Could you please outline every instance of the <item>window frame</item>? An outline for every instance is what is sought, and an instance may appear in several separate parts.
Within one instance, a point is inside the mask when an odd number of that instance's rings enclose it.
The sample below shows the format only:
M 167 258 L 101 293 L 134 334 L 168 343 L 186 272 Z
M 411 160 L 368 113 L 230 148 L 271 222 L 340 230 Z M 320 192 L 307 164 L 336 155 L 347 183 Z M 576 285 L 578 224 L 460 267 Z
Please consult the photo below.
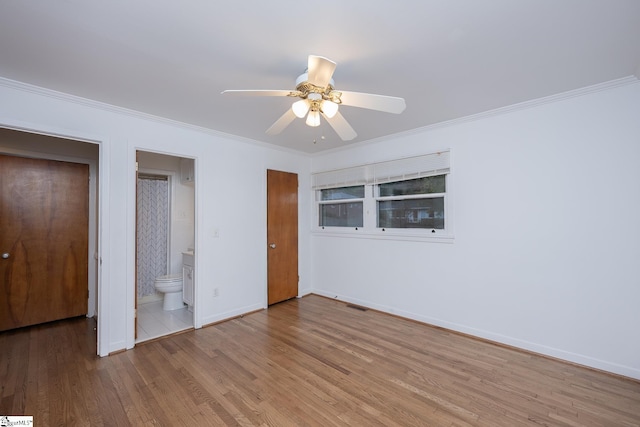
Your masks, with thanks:
M 427 230 L 432 234 L 446 234 L 448 222 L 448 208 L 447 201 L 448 180 L 448 173 L 428 176 L 444 176 L 445 184 L 445 191 L 438 193 L 424 193 L 404 195 L 380 196 L 380 186 L 386 184 L 395 183 L 429 177 L 412 178 L 375 184 L 373 187 L 373 196 L 375 200 L 375 227 L 383 232 L 391 230 L 394 232 L 405 232 L 402 230 L 412 230 L 414 233 L 418 230 Z M 416 200 L 431 199 L 435 199 L 438 198 L 443 198 L 444 220 L 444 227 L 440 229 L 421 227 L 380 227 L 379 224 L 380 217 L 379 212 L 379 202 L 384 201 Z
M 433 175 L 432 176 L 445 175 L 445 192 L 439 193 L 427 193 L 407 195 L 379 196 L 379 184 L 373 185 L 373 197 L 375 213 L 374 223 L 375 231 L 378 234 L 402 237 L 439 238 L 453 238 L 450 228 L 451 219 L 450 216 L 449 192 L 450 194 L 449 177 L 450 173 Z M 403 228 L 391 227 L 379 227 L 379 220 L 378 201 L 403 200 L 430 199 L 433 198 L 443 198 L 444 210 L 444 227 L 441 229 L 430 228 L 410 227 Z M 390 182 L 400 182 L 405 180 L 389 181 Z
M 422 241 L 445 243 L 453 243 L 454 239 L 453 226 L 454 222 L 452 196 L 454 192 L 450 163 L 450 149 L 406 159 L 401 159 L 326 172 L 321 172 L 313 175 L 313 196 L 314 211 L 312 229 L 312 234 L 320 236 L 333 237 L 342 237 L 367 238 L 383 240 L 399 240 Z M 378 201 L 438 198 L 444 198 L 444 229 L 422 228 L 384 228 L 378 227 Z M 320 226 L 320 204 L 347 203 L 358 202 L 363 202 L 363 227 L 341 226 Z M 445 181 L 445 193 L 427 193 L 396 196 L 379 196 L 379 185 L 438 175 L 444 175 Z M 396 165 L 406 160 L 412 161 L 442 153 L 447 154 L 445 167 L 417 173 L 411 170 L 412 164 L 405 173 Z M 321 201 L 321 191 L 327 189 L 359 186 L 364 185 L 364 198 L 333 200 Z M 372 169 L 381 165 L 382 170 L 389 164 L 396 170 L 400 169 L 402 173 L 389 176 L 383 176 L 381 180 Z M 340 178 L 350 178 L 329 182 L 331 178 L 327 176 L 333 173 Z M 316 175 L 320 176 L 316 184 Z
M 366 185 L 362 184 L 363 185 L 353 185 L 338 187 L 334 187 L 316 190 L 315 207 L 316 205 L 316 227 L 323 229 L 351 229 L 358 230 L 364 228 L 365 206 L 366 193 L 367 191 Z M 362 208 L 363 216 L 362 220 L 363 226 L 340 226 L 320 225 L 321 215 L 320 216 L 321 207 L 325 205 L 350 204 L 348 203 L 362 203 Z M 334 199 L 322 200 L 322 191 L 330 189 L 350 188 L 353 187 L 363 187 L 364 197 L 360 198 L 352 198 Z

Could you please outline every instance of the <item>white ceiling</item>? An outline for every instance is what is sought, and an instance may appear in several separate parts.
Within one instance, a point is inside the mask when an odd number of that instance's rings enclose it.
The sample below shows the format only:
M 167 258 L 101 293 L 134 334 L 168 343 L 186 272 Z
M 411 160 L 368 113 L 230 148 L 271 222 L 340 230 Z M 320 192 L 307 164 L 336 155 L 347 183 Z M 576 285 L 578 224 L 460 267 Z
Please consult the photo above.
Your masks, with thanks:
M 1 0 L 0 5 L 0 76 L 15 80 L 239 136 L 312 153 L 345 145 L 325 122 L 318 128 L 310 128 L 299 118 L 278 136 L 267 136 L 264 131 L 294 102 L 291 98 L 230 98 L 219 94 L 226 89 L 294 89 L 296 77 L 305 70 L 308 54 L 323 55 L 338 63 L 334 76 L 336 89 L 404 97 L 408 108 L 400 115 L 342 106 L 341 112 L 359 135 L 349 143 L 360 142 L 640 73 L 640 0 L 352 0 L 298 1 L 292 0 L 195 1 L 145 0 Z

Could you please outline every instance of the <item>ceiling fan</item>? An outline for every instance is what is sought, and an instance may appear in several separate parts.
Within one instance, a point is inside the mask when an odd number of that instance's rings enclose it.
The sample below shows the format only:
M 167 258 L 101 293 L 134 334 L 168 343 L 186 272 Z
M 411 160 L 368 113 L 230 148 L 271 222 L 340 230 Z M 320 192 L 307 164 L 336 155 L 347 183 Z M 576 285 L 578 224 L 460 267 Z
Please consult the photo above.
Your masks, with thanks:
M 309 55 L 307 71 L 296 79 L 296 90 L 225 90 L 221 94 L 240 96 L 287 96 L 299 99 L 265 132 L 270 135 L 276 135 L 283 131 L 296 117 L 301 118 L 307 117 L 306 124 L 313 127 L 320 125 L 320 116 L 324 117 L 343 141 L 351 140 L 358 135 L 338 110 L 340 105 L 357 107 L 398 114 L 405 110 L 406 104 L 403 98 L 380 95 L 335 90 L 332 77 L 337 63 L 321 56 Z

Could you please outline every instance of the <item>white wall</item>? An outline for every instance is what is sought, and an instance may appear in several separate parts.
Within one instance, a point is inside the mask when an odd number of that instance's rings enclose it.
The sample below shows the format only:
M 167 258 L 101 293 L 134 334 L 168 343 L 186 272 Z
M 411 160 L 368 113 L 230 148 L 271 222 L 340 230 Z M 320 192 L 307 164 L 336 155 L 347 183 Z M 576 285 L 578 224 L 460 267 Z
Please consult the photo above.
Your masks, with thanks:
M 423 130 L 313 157 L 313 172 L 422 154 L 451 147 L 454 244 L 312 236 L 312 291 L 451 329 L 640 379 L 640 84 L 635 82 L 510 111 Z
M 424 130 L 310 158 L 306 156 L 117 109 L 0 79 L 0 126 L 26 129 L 99 143 L 101 269 L 99 273 L 99 352 L 103 355 L 134 345 L 133 328 L 135 237 L 135 152 L 140 149 L 196 159 L 196 303 L 194 316 L 196 327 L 266 306 L 266 168 L 299 173 L 300 233 L 300 295 L 316 292 L 606 370 L 640 378 L 640 311 L 637 307 L 640 300 L 640 190 L 640 84 L 632 84 L 479 119 Z M 455 239 L 453 244 L 324 237 L 311 233 L 313 201 L 310 185 L 310 170 L 318 171 L 427 153 L 451 147 Z M 218 287 L 220 296 L 213 298 L 213 289 Z
M 178 124 L 6 80 L 0 79 L 0 126 L 30 130 L 100 143 L 100 180 L 99 195 L 100 239 L 102 263 L 99 274 L 99 303 L 98 336 L 99 354 L 105 355 L 134 345 L 133 313 L 135 288 L 135 150 L 153 151 L 170 155 L 194 158 L 196 166 L 195 189 L 196 208 L 195 219 L 197 234 L 195 239 L 196 287 L 194 317 L 196 327 L 267 306 L 266 277 L 266 168 L 298 173 L 302 190 L 309 187 L 310 160 L 308 156 L 272 148 L 266 145 Z M 310 269 L 308 221 L 310 205 L 308 191 L 300 191 L 300 294 L 308 293 L 310 288 Z M 219 287 L 219 296 L 214 299 L 212 290 Z M 213 231 L 217 229 L 220 237 L 214 239 Z

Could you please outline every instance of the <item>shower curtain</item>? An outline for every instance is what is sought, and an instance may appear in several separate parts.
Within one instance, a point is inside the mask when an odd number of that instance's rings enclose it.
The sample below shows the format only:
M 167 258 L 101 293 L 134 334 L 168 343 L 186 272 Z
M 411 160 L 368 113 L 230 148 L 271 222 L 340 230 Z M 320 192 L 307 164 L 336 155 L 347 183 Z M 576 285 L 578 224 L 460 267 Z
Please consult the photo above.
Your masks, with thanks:
M 169 212 L 169 182 L 166 176 L 139 175 L 137 184 L 137 290 L 139 298 L 149 295 L 155 294 L 154 282 L 156 277 L 168 274 Z

